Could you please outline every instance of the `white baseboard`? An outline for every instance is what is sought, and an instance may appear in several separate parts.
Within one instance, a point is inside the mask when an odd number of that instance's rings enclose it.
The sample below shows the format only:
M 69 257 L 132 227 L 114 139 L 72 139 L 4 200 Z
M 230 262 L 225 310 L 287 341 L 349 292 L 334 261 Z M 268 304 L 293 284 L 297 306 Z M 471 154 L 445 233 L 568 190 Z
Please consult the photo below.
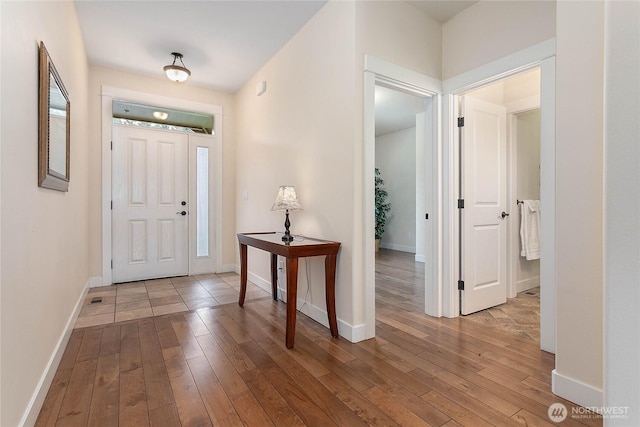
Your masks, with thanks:
M 67 345 L 76 322 L 82 308 L 86 296 L 90 287 L 91 279 L 88 279 L 80 295 L 70 316 L 42 375 L 19 424 L 21 426 L 31 426 L 35 424 L 60 362 Z
M 517 282 L 516 287 L 516 289 L 517 293 L 525 291 L 530 289 L 535 288 L 540 286 L 540 278 L 541 277 L 537 276 L 535 277 L 523 280 Z
M 422 255 L 416 254 L 414 260 L 417 262 L 425 263 L 426 258 L 425 255 Z
M 416 253 L 415 247 L 400 245 L 389 243 L 385 243 L 381 241 L 380 247 L 386 249 L 412 253 Z
M 565 399 L 584 407 L 595 408 L 599 408 L 603 406 L 604 399 L 603 390 L 594 387 L 558 373 L 555 368 L 552 372 L 552 392 L 557 395 Z
M 354 326 L 338 318 L 337 320 L 338 326 L 338 332 L 340 336 L 351 342 L 358 342 L 367 339 L 365 324 Z M 299 311 L 329 329 L 329 327 L 327 311 L 307 302 L 303 298 L 297 297 L 297 308 Z M 267 280 L 251 272 L 247 272 L 248 280 L 267 292 L 271 294 L 272 290 L 270 280 Z M 277 292 L 278 292 L 277 298 L 286 301 L 287 295 L 286 289 L 278 286 Z

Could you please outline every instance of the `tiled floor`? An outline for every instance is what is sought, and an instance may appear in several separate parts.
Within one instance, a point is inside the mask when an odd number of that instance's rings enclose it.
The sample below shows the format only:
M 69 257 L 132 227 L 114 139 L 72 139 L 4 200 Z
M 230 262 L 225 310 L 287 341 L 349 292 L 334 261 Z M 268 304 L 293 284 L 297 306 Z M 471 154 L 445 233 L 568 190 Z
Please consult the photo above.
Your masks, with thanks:
M 76 323 L 75 328 L 94 326 L 129 320 L 187 311 L 224 304 L 237 303 L 240 284 L 240 276 L 235 273 L 224 273 L 195 276 L 190 276 L 125 283 L 106 287 L 91 288 L 86 296 L 83 307 Z M 247 286 L 246 300 L 269 297 L 269 293 L 249 282 Z
M 467 320 L 482 324 L 487 328 L 500 329 L 521 337 L 537 342 L 540 340 L 540 288 L 539 287 L 518 293 L 516 298 L 510 299 L 504 304 L 481 311 L 464 317 Z

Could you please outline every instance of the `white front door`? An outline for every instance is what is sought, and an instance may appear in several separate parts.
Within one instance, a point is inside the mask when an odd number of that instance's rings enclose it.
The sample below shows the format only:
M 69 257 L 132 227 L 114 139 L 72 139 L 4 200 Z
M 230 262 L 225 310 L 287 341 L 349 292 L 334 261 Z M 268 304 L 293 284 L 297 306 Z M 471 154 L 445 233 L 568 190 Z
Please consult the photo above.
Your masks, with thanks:
M 461 150 L 462 166 L 462 197 L 464 201 L 462 212 L 462 267 L 464 286 L 461 303 L 461 314 L 468 314 L 501 304 L 506 302 L 507 261 L 506 256 L 508 216 L 502 215 L 506 208 L 506 182 L 507 178 L 506 147 L 506 109 L 501 106 L 467 96 L 462 98 L 462 111 L 464 119 L 462 130 L 463 137 Z
M 188 258 L 188 138 L 186 134 L 113 125 L 113 185 L 112 189 L 113 207 L 113 283 L 119 283 L 136 280 L 185 275 L 189 273 Z

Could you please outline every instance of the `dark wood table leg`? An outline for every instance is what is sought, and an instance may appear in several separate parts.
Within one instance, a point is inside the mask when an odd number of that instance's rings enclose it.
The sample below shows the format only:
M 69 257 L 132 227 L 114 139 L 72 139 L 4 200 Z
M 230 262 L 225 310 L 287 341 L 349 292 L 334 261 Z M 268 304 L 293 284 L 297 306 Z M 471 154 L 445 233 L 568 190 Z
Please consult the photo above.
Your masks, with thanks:
M 293 348 L 295 336 L 296 317 L 297 305 L 297 287 L 298 265 L 298 258 L 287 258 L 286 265 L 287 273 L 286 271 L 287 283 L 287 305 L 286 328 L 286 348 Z
M 335 302 L 335 285 L 336 263 L 337 255 L 327 255 L 325 258 L 325 282 L 326 304 L 330 329 L 331 333 L 333 337 L 338 337 L 338 332 Z
M 271 272 L 272 292 L 272 296 L 273 300 L 277 300 L 278 299 L 277 292 L 277 277 L 278 279 L 277 271 L 278 273 L 277 266 L 277 255 L 275 254 L 271 254 Z
M 241 270 L 239 299 L 238 304 L 242 307 L 244 303 L 246 294 L 247 280 L 247 245 L 240 244 L 240 252 Z

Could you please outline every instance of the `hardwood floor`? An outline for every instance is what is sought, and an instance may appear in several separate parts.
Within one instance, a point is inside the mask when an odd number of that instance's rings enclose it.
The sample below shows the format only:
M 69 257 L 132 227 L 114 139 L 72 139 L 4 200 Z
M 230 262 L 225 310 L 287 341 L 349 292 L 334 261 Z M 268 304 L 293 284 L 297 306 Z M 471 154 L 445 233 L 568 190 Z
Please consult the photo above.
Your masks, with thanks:
M 407 270 L 390 273 L 380 262 L 377 274 L 377 338 L 354 344 L 342 338 L 332 339 L 328 329 L 299 313 L 294 350 L 287 350 L 284 344 L 285 304 L 266 298 L 248 301 L 243 309 L 234 304 L 74 330 L 37 421 L 37 426 L 206 426 L 210 425 L 231 426 L 324 426 L 393 425 L 416 426 L 554 425 L 547 416 L 548 407 L 557 401 L 566 405 L 570 413 L 574 405 L 550 393 L 550 372 L 554 365 L 553 355 L 540 351 L 533 341 L 498 330 L 484 331 L 480 325 L 455 319 L 436 319 L 421 315 L 423 300 L 406 297 L 406 291 L 420 282 L 419 273 Z M 575 419 L 569 416 L 562 425 L 602 425 L 600 418 Z

